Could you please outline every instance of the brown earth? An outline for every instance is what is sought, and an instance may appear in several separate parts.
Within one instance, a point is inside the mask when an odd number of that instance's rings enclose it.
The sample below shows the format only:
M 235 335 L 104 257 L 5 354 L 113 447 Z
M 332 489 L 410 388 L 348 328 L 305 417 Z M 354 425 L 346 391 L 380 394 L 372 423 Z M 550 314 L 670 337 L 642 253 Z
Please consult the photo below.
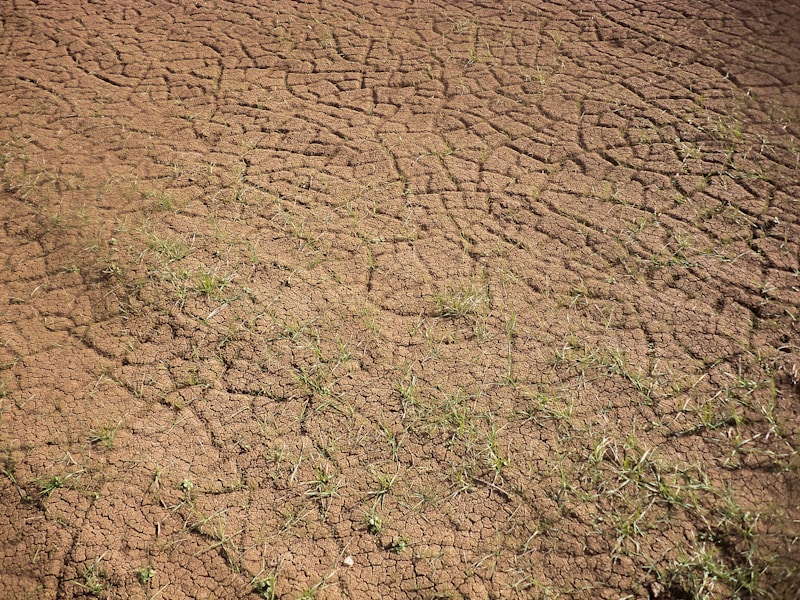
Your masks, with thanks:
M 1 4 L 0 201 L 0 598 L 800 598 L 800 208 L 800 10 L 796 3 L 435 1 L 227 2 L 220 0 L 94 3 L 9 1 Z

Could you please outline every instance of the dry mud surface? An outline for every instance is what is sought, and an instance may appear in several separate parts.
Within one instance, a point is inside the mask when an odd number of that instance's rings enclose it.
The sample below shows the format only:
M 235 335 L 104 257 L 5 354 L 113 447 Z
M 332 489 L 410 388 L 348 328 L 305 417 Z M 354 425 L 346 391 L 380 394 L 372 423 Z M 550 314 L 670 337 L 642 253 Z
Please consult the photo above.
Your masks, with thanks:
M 797 598 L 800 585 L 800 348 L 800 209 L 800 9 L 793 2 L 346 2 L 7 2 L 0 5 L 0 474 L 0 598 Z

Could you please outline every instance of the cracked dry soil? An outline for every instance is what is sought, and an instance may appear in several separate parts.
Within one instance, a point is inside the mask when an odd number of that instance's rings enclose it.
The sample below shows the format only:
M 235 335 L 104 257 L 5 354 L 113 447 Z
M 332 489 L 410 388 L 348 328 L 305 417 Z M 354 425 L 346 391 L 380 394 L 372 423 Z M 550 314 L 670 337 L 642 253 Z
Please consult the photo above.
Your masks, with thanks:
M 800 359 L 798 355 L 800 209 L 800 10 L 794 2 L 345 1 L 315 2 L 226 1 L 93 3 L 11 0 L 0 5 L 0 217 L 0 598 L 797 598 L 800 590 Z

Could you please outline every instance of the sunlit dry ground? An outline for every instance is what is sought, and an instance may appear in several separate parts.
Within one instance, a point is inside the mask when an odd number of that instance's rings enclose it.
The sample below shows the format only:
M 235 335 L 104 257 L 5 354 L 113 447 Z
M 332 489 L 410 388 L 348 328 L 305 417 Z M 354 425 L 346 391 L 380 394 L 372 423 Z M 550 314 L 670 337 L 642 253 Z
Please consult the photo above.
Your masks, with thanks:
M 800 12 L 795 3 L 633 2 L 175 2 L 146 3 L 8 2 L 0 6 L 0 222 L 0 596 L 4 598 L 797 598 L 800 587 L 800 410 L 798 341 L 800 209 Z

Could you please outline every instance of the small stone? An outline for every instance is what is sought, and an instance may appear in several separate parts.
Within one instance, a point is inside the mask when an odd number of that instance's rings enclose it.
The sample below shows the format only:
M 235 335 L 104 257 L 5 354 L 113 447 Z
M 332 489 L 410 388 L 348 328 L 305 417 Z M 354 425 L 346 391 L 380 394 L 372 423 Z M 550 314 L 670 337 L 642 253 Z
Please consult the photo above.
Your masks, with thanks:
M 344 566 L 349 567 L 353 566 L 354 562 L 354 560 L 351 556 L 347 556 L 343 561 Z

